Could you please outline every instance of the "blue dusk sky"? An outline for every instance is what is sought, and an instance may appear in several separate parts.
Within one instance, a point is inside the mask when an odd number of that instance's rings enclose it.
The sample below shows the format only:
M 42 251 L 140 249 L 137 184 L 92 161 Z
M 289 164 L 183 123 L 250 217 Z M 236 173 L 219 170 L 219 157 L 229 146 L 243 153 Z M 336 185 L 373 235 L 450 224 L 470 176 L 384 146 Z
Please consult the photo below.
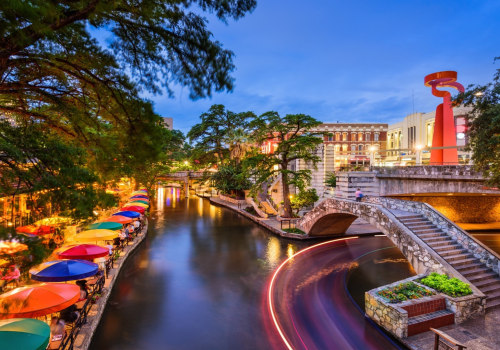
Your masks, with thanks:
M 257 8 L 239 21 L 230 21 L 227 25 L 211 17 L 209 27 L 215 38 L 235 54 L 235 88 L 231 93 L 216 93 L 210 98 L 192 101 L 186 88 L 176 88 L 174 99 L 166 95 L 146 97 L 154 101 L 156 113 L 174 119 L 174 128 L 187 132 L 199 120 L 199 116 L 213 104 L 223 104 L 233 112 L 252 111 L 259 114 L 272 109 L 282 114 L 293 113 L 305 113 L 325 122 L 378 122 L 393 123 L 413 112 L 430 112 L 441 102 L 423 83 L 424 75 L 443 70 L 457 70 L 459 82 L 466 86 L 470 84 L 483 84 L 491 81 L 494 73 L 500 66 L 500 61 L 494 62 L 494 57 L 500 56 L 500 0 L 359 0 L 355 1 L 323 0 L 304 1 L 294 0 L 258 0 Z

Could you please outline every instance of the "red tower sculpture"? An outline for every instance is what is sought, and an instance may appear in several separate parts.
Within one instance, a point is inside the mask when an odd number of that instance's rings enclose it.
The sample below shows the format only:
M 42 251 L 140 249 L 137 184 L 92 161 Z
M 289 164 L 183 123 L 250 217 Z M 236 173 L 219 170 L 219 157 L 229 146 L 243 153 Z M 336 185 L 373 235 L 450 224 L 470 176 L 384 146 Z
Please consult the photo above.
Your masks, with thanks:
M 442 71 L 427 75 L 424 79 L 424 85 L 432 87 L 432 95 L 443 98 L 443 103 L 436 107 L 435 122 L 432 143 L 432 148 L 436 147 L 440 149 L 431 149 L 431 156 L 430 163 L 434 165 L 454 164 L 458 164 L 458 156 L 456 140 L 456 130 L 451 98 L 451 93 L 444 90 L 439 90 L 436 88 L 448 87 L 455 88 L 460 92 L 464 92 L 464 88 L 461 84 L 456 82 L 457 78 L 457 72 L 453 71 Z

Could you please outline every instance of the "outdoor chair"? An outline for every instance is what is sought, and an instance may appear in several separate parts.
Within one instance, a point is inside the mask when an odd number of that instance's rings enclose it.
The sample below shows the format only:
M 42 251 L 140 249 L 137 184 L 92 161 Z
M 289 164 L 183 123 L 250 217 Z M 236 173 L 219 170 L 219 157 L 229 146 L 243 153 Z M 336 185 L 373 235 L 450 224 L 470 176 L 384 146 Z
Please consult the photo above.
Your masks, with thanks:
M 62 338 L 58 340 L 52 340 L 52 337 L 46 349 L 49 350 L 56 350 L 60 347 L 67 335 L 67 334 L 66 330 L 62 335 Z

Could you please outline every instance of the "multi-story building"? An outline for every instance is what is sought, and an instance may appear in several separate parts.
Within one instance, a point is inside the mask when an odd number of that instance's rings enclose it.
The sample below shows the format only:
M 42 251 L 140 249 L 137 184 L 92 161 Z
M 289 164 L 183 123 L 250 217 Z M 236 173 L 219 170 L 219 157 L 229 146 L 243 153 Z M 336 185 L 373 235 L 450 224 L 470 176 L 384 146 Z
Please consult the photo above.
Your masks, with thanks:
M 311 130 L 323 137 L 323 143 L 318 146 L 315 153 L 322 159 L 316 166 L 316 170 L 311 165 L 299 160 L 295 165 L 295 169 L 308 169 L 312 170 L 312 174 L 311 187 L 315 188 L 319 194 L 322 194 L 325 188 L 325 180 L 328 174 L 345 168 L 357 168 L 361 169 L 367 166 L 381 163 L 385 154 L 385 150 L 387 143 L 387 136 L 388 124 L 380 123 L 324 123 Z
M 430 160 L 430 152 L 429 148 L 432 147 L 432 141 L 434 130 L 435 111 L 427 113 L 415 113 L 408 115 L 401 121 L 397 123 L 389 125 L 387 133 L 387 144 L 384 165 L 428 164 Z M 453 110 L 455 118 L 457 137 L 457 146 L 462 147 L 467 144 L 466 127 L 466 114 L 470 111 L 470 107 L 455 107 Z M 459 149 L 459 160 L 466 163 L 470 158 L 469 153 Z
M 166 128 L 170 130 L 173 130 L 173 118 L 169 117 L 163 117 L 163 123 L 165 127 Z

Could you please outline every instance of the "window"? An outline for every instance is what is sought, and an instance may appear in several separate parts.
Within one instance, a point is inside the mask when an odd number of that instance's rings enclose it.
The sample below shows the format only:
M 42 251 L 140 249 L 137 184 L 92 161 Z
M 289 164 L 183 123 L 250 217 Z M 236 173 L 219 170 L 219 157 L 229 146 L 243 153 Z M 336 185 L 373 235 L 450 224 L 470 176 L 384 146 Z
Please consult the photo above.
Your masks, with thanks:
M 343 141 L 347 141 L 347 132 L 343 132 L 342 135 L 342 139 Z
M 379 133 L 375 133 L 374 137 L 374 141 L 379 141 Z
M 366 133 L 365 135 L 365 139 L 366 141 L 370 141 L 370 133 Z
M 363 133 L 361 132 L 359 132 L 358 137 L 358 141 L 363 141 Z
M 357 134 L 355 133 L 351 133 L 351 141 L 356 141 L 356 138 Z
M 338 132 L 336 132 L 335 135 L 335 140 L 337 141 L 341 141 L 341 134 Z
M 328 134 L 328 141 L 333 141 L 333 134 Z
M 348 150 L 348 145 L 347 144 L 343 144 L 342 146 L 342 150 L 343 152 L 347 152 Z
M 358 151 L 363 151 L 363 145 L 359 145 L 358 147 Z
M 334 147 L 334 151 L 335 153 L 339 153 L 341 149 L 341 145 L 340 144 L 336 144 Z
M 354 154 L 356 151 L 356 145 L 351 145 L 351 154 Z

